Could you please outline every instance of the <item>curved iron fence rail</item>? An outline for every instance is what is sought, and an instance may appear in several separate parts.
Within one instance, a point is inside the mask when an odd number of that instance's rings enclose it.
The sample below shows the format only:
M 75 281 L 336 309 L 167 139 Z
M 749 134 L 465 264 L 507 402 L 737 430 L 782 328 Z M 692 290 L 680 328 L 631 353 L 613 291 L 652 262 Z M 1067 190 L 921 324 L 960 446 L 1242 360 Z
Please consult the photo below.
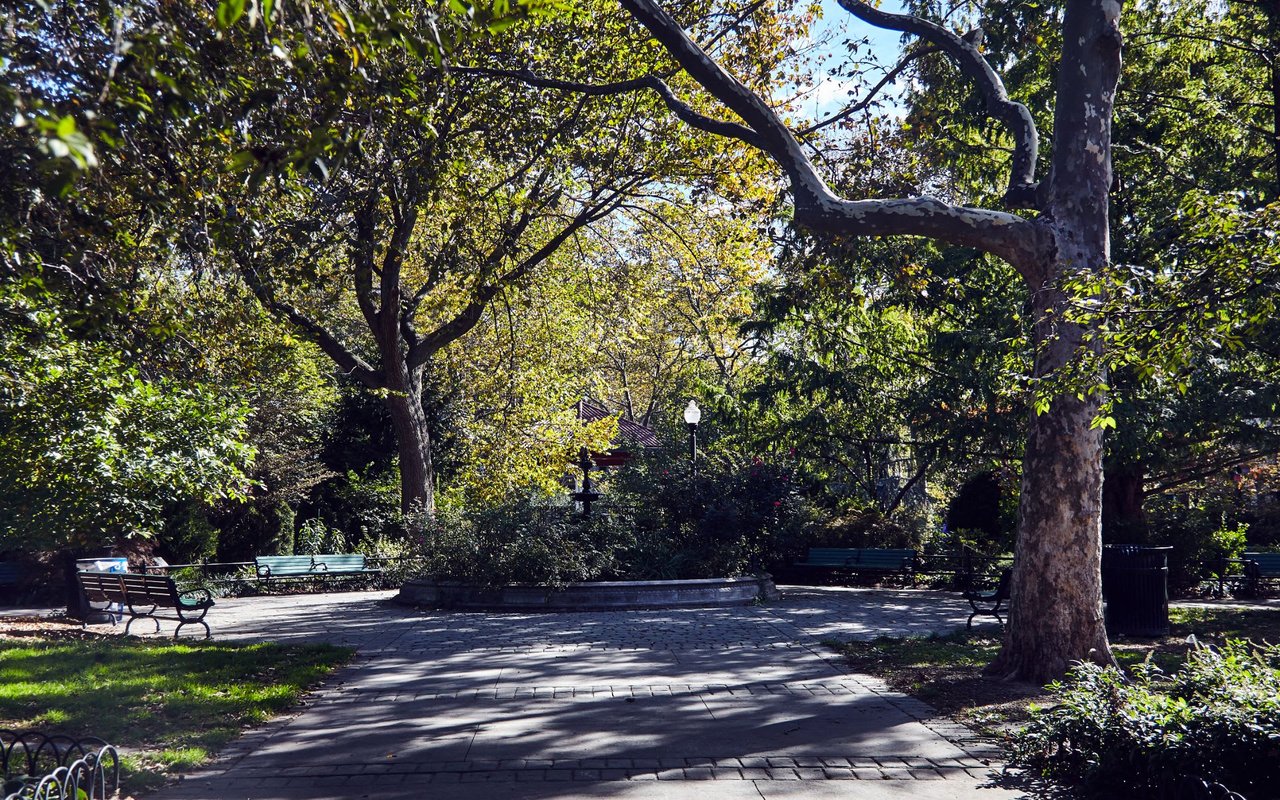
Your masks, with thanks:
M 3 800 L 104 800 L 118 792 L 120 775 L 119 753 L 115 747 L 96 737 L 77 739 L 69 736 L 31 731 L 0 730 L 0 772 L 4 777 Z
M 1247 800 L 1244 796 L 1232 790 L 1220 783 L 1208 781 L 1193 775 L 1186 775 L 1174 780 L 1163 795 L 1162 800 Z

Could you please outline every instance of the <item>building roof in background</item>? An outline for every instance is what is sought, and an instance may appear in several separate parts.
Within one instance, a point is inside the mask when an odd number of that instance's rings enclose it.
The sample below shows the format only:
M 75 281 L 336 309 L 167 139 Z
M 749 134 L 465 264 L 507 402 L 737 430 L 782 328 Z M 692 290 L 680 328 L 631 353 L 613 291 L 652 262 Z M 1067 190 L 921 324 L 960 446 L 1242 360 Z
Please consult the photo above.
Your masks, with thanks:
M 619 429 L 618 440 L 613 444 L 618 445 L 633 442 L 645 448 L 656 448 L 662 446 L 654 430 L 616 412 L 612 412 L 599 403 L 585 397 L 576 404 L 577 417 L 584 422 L 593 422 L 617 416 Z

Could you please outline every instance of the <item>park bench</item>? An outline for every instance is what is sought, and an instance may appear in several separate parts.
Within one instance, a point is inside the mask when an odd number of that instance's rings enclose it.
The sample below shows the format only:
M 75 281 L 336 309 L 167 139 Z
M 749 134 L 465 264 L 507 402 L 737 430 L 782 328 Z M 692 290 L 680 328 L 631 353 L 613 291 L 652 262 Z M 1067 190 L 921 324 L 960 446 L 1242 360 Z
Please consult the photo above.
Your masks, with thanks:
M 174 634 L 176 640 L 182 627 L 188 624 L 199 624 L 206 630 L 206 639 L 212 635 L 204 617 L 214 604 L 211 594 L 205 589 L 179 591 L 173 579 L 167 576 L 147 574 L 84 571 L 77 574 L 86 598 L 91 603 L 105 604 L 102 609 L 112 613 L 110 606 L 117 605 L 130 617 L 125 630 L 126 635 L 133 621 L 138 618 L 151 618 L 156 624 L 156 631 L 160 629 L 159 619 L 170 619 L 179 622 Z M 173 615 L 161 613 L 160 609 L 172 609 Z
M 905 577 L 911 574 L 916 565 L 917 553 L 912 549 L 850 548 L 830 548 L 810 547 L 804 561 L 798 562 L 793 566 L 809 570 L 817 570 L 835 573 L 860 573 L 897 574 Z
M 261 579 L 292 579 L 371 576 L 381 574 L 381 569 L 367 567 L 364 554 L 320 554 L 316 555 L 273 556 L 259 556 L 254 559 L 257 576 Z
M 1001 573 L 997 587 L 993 590 L 984 592 L 966 591 L 962 595 L 970 604 L 973 610 L 967 621 L 966 628 L 971 629 L 974 618 L 978 616 L 994 616 L 1003 628 L 1004 620 L 1000 614 L 1008 611 L 1008 604 L 1010 597 L 1012 573 L 1012 568 L 1006 568 Z
M 0 594 L 16 592 L 24 573 L 23 569 L 18 562 L 8 561 L 0 561 Z
M 1256 552 L 1245 552 L 1244 557 L 1244 574 L 1243 589 L 1251 596 L 1257 596 L 1262 595 L 1265 581 L 1280 579 L 1280 553 Z

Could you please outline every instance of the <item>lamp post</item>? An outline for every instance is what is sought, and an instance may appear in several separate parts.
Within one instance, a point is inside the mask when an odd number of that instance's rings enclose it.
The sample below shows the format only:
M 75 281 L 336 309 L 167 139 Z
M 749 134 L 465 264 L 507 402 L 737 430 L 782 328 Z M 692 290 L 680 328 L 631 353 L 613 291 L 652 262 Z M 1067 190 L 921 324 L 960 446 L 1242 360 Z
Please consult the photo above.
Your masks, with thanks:
M 589 452 L 586 447 L 581 447 L 579 455 L 579 461 L 578 465 L 583 472 L 583 483 L 581 491 L 572 492 L 570 498 L 582 503 L 584 519 L 591 517 L 591 506 L 593 502 L 600 499 L 602 495 L 594 491 L 590 474 L 592 464 Z
M 696 474 L 696 433 L 701 416 L 701 411 L 695 401 L 691 399 L 688 405 L 683 412 L 683 416 L 689 430 L 689 450 L 691 475 Z

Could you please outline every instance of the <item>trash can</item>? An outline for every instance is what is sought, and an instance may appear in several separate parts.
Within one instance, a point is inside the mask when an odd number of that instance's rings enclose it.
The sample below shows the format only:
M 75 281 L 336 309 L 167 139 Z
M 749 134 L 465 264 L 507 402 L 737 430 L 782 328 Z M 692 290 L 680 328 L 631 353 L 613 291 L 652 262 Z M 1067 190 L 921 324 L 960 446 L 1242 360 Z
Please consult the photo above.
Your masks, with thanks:
M 102 557 L 94 558 L 76 559 L 77 571 L 93 571 L 123 573 L 128 571 L 128 559 L 123 557 Z
M 1170 631 L 1168 608 L 1168 576 L 1167 555 L 1173 548 L 1130 545 L 1108 545 L 1103 547 L 1101 573 L 1106 629 L 1111 634 L 1153 637 L 1167 635 Z

